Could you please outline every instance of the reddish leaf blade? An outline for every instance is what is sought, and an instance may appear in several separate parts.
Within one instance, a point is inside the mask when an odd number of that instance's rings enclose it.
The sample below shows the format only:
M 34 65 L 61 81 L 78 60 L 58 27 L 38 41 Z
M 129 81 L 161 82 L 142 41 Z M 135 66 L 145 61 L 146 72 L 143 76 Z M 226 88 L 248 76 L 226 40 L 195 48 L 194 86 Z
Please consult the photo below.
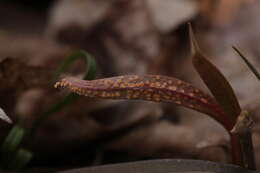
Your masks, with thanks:
M 227 119 L 232 123 L 225 127 L 230 133 L 230 131 L 235 124 L 236 120 L 240 113 L 241 109 L 237 99 L 232 88 L 229 83 L 218 69 L 209 61 L 207 59 L 202 53 L 198 45 L 193 32 L 191 25 L 189 23 L 189 30 L 191 43 L 192 57 L 192 61 L 193 65 L 201 77 L 224 111 L 227 115 L 222 118 Z M 245 166 L 243 163 L 244 158 L 245 158 L 242 152 L 242 145 L 237 135 L 229 134 L 231 135 L 231 139 L 232 159 L 233 163 L 241 166 Z M 231 125 L 231 129 L 230 128 Z
M 228 81 L 226 79 L 216 66 L 211 63 L 203 54 L 200 49 L 194 36 L 193 29 L 192 31 L 191 25 L 189 25 L 189 29 L 191 45 L 192 55 L 192 61 L 193 65 L 198 73 L 212 93 L 226 114 L 229 115 L 232 121 L 232 122 L 234 126 L 237 116 L 240 114 L 241 110 L 240 106 L 232 88 Z
M 165 76 L 153 75 L 138 76 L 134 75 L 130 75 L 88 81 L 79 79 L 72 77 L 68 77 L 61 80 L 55 84 L 56 89 L 58 87 L 66 88 L 70 91 L 78 94 L 96 98 L 117 99 L 134 99 L 151 101 L 160 102 L 169 102 L 173 103 L 210 115 L 225 126 L 227 126 L 231 123 L 226 121 L 223 117 L 224 113 L 216 101 L 207 94 L 187 83 L 177 79 Z

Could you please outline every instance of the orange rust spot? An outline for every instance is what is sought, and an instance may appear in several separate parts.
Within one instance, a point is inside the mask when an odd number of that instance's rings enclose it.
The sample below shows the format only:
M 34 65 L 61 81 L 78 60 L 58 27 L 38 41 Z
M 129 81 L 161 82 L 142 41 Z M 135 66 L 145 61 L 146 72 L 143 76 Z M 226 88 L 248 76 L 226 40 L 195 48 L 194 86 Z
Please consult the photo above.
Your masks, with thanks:
M 151 85 L 149 86 L 154 88 L 156 86 L 155 83 L 151 82 L 150 84 Z
M 116 91 L 115 96 L 119 97 L 121 95 L 120 92 L 117 92 Z
M 168 82 L 169 86 L 170 85 L 173 83 L 170 79 Z
M 191 108 L 194 108 L 194 105 L 191 104 L 187 105 Z
M 192 93 L 187 94 L 192 97 L 195 95 Z
M 175 103 L 180 105 L 181 103 L 182 105 L 181 101 L 176 101 Z
M 151 94 L 149 93 L 144 96 L 148 97 L 151 97 Z
M 152 89 L 148 89 L 149 92 L 154 92 L 154 90 Z
M 105 84 L 110 85 L 114 83 L 113 81 L 109 80 L 105 80 L 105 82 L 104 80 Z
M 151 97 L 146 97 L 146 100 L 150 101 L 151 99 Z
M 165 81 L 162 85 L 163 88 L 166 88 L 167 84 Z
M 113 86 L 113 87 L 117 87 L 115 88 L 119 87 L 119 84 L 118 83 L 114 83 Z
M 158 94 L 154 94 L 152 98 L 154 99 L 152 100 L 159 101 L 162 99 L 159 97 L 162 97 Z
M 106 92 L 105 91 L 101 93 L 102 98 L 103 97 L 106 97 Z
M 150 93 L 148 90 L 145 90 L 143 93 L 146 95 Z
M 138 98 L 138 95 L 132 95 L 133 100 L 134 99 Z
M 155 101 L 160 102 L 162 100 L 159 98 L 154 98 Z
M 154 94 L 153 97 L 160 97 L 160 95 L 158 94 Z
M 56 82 L 58 83 L 55 83 L 54 88 L 58 88 L 59 85 L 60 87 L 60 82 Z
M 78 88 L 77 90 L 81 95 L 84 91 L 84 90 L 80 88 Z
M 161 85 L 161 83 L 159 82 L 155 82 L 155 87 L 158 87 L 158 89 Z
M 130 83 L 129 82 L 128 87 L 132 88 L 136 86 L 134 85 L 136 84 Z
M 149 81 L 145 81 L 145 84 L 148 85 L 151 83 Z
M 126 88 L 127 84 L 123 83 L 121 83 L 120 86 L 122 88 Z
M 164 95 L 163 97 L 165 98 L 163 99 L 170 100 L 170 96 Z
M 117 82 L 118 84 L 119 82 L 119 84 L 123 82 L 122 79 L 118 79 Z
M 139 85 L 139 87 L 143 87 L 144 86 L 144 82 L 140 82 Z
M 173 86 L 169 86 L 169 89 L 175 91 L 177 90 L 177 87 Z
M 204 98 L 199 99 L 204 103 L 208 103 L 208 101 Z
M 135 80 L 140 78 L 136 75 L 134 75 L 133 78 Z
M 150 75 L 139 77 L 135 75 L 129 76 L 124 76 L 93 80 L 91 81 L 84 81 L 71 77 L 66 78 L 61 80 L 54 85 L 55 88 L 59 88 L 58 87 L 67 89 L 72 92 L 85 95 L 89 97 L 100 97 L 114 99 L 120 98 L 135 99 L 141 99 L 154 101 L 158 102 L 163 101 L 170 101 L 174 103 L 198 110 L 202 112 L 209 112 L 213 115 L 217 114 L 209 109 L 208 102 L 217 107 L 216 101 L 206 94 L 190 85 L 186 83 L 176 79 L 162 76 L 154 75 Z M 205 105 L 200 104 L 203 102 Z
M 94 95 L 98 95 L 100 93 L 98 91 L 94 91 L 93 94 Z
M 134 86 L 135 87 L 139 87 L 139 83 L 135 83 Z
M 127 94 L 131 95 L 132 93 L 133 95 L 133 91 L 131 90 L 127 90 Z

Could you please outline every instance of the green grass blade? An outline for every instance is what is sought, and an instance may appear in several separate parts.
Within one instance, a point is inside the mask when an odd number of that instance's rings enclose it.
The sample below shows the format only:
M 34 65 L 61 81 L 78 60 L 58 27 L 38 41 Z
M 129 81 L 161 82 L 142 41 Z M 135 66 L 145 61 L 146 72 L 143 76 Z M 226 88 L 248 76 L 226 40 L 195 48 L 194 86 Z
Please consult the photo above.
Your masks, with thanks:
M 11 130 L 5 139 L 1 147 L 1 160 L 2 168 L 8 169 L 8 164 L 13 160 L 13 156 L 14 156 L 17 149 L 21 143 L 25 134 L 25 129 L 17 125 L 15 125 Z
M 85 80 L 91 80 L 95 78 L 96 72 L 96 63 L 93 57 L 86 52 L 82 50 L 81 51 L 75 52 L 71 55 L 67 57 L 66 57 L 64 61 L 58 69 L 55 75 L 56 78 L 62 73 L 75 61 L 80 58 L 84 58 L 86 65 L 86 71 L 83 78 Z M 75 95 L 76 94 L 69 94 L 60 102 L 55 105 L 45 112 L 44 112 L 42 116 L 40 116 L 40 121 L 41 121 L 46 117 L 58 111 L 64 106 L 70 103 L 79 96 Z M 37 123 L 38 125 L 40 124 L 38 123 Z
M 258 71 L 256 69 L 249 61 L 241 52 L 239 49 L 234 46 L 231 47 L 238 53 L 238 54 L 243 60 L 252 72 L 254 73 L 258 80 L 260 80 L 260 75 Z
M 19 145 L 20 145 L 25 134 L 24 129 L 17 125 L 12 128 L 12 129 L 6 138 L 2 146 L 2 161 L 5 168 L 13 170 L 18 170 L 23 168 L 32 159 L 33 155 L 32 153 L 24 149 L 18 149 Z M 64 62 L 60 66 L 54 76 L 56 78 L 62 73 L 75 61 L 80 58 L 84 58 L 86 65 L 86 71 L 84 75 L 83 79 L 87 80 L 91 80 L 95 78 L 96 70 L 96 64 L 94 59 L 87 52 L 80 50 L 82 51 L 75 52 L 71 55 L 65 58 Z M 74 94 L 69 94 L 60 102 L 51 107 L 50 109 L 43 113 L 34 121 L 32 127 L 28 132 L 28 137 L 29 143 L 32 142 L 37 129 L 43 121 L 47 119 L 51 115 L 61 109 L 66 105 L 70 103 L 78 97 Z M 0 113 L 1 118 L 11 123 L 11 120 L 6 118 L 6 115 L 1 108 Z
M 81 51 L 74 52 L 74 53 L 67 57 L 65 59 L 61 65 L 60 66 L 55 74 L 55 79 L 59 77 L 59 75 L 65 71 L 70 65 L 78 59 L 80 58 L 84 58 L 86 65 L 86 71 L 83 77 L 84 80 L 91 80 L 95 78 L 96 72 L 96 63 L 93 57 L 85 51 L 81 50 Z M 46 111 L 34 121 L 31 129 L 29 133 L 30 138 L 29 139 L 33 137 L 37 128 L 39 127 L 41 123 L 45 120 L 51 115 L 56 112 L 57 112 L 62 109 L 65 105 L 67 105 L 73 101 L 78 97 L 76 94 L 72 94 L 72 93 L 68 95 L 63 99 L 63 100 L 58 103 L 54 105 L 48 110 Z
M 63 73 L 73 62 L 80 58 L 83 58 L 85 61 L 86 65 L 86 69 L 87 69 L 84 75 L 83 79 L 87 80 L 91 80 L 95 78 L 96 72 L 96 63 L 94 59 L 91 55 L 86 52 L 82 50 L 78 51 L 73 53 L 69 56 L 65 58 L 65 59 L 58 69 L 54 76 L 55 76 L 55 80 L 57 79 L 59 75 Z
M 9 163 L 8 168 L 8 169 L 13 170 L 20 170 L 24 168 L 30 161 L 33 157 L 33 154 L 29 151 L 25 149 L 21 148 L 23 149 L 19 149 L 15 155 L 12 161 L 12 162 Z
M 24 128 L 21 127 L 17 125 L 13 127 L 6 138 L 5 139 L 4 143 L 2 145 L 2 151 L 5 152 L 14 152 L 20 144 L 22 140 L 22 139 L 24 136 L 25 132 Z

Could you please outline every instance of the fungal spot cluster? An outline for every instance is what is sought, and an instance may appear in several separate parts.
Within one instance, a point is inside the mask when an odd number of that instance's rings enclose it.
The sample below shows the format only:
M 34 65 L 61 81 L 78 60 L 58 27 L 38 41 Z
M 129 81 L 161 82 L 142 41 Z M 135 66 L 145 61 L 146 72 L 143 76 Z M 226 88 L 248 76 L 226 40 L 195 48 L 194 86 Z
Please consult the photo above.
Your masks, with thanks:
M 88 81 L 82 80 L 72 77 L 68 77 L 61 80 L 55 84 L 55 88 L 65 88 L 72 92 L 82 95 L 90 97 L 100 98 L 115 99 L 135 99 L 151 101 L 160 102 L 170 102 L 197 110 L 201 112 L 208 113 L 212 113 L 212 108 L 218 107 L 216 101 L 206 94 L 187 83 L 177 79 L 165 76 L 153 75 L 138 76 L 136 75 L 129 75 L 125 76 L 122 76 L 100 79 Z

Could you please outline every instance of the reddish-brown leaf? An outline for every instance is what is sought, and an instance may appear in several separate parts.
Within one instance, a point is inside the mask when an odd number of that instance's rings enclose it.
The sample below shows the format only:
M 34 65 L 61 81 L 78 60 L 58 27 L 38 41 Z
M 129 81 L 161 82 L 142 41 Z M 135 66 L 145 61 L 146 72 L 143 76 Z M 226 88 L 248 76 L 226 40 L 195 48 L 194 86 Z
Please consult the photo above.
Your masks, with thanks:
M 134 99 L 151 101 L 160 102 L 169 102 L 173 103 L 210 115 L 219 122 L 226 127 L 231 123 L 222 118 L 224 117 L 224 113 L 216 101 L 211 97 L 207 94 L 189 84 L 178 79 L 165 76 L 153 75 L 138 76 L 136 75 L 129 75 L 127 76 L 121 76 L 109 78 L 94 80 L 87 81 L 78 79 L 73 77 L 68 77 L 61 80 L 55 84 L 56 89 L 58 87 L 66 88 L 70 91 L 78 94 L 96 98 L 117 99 Z
M 241 110 L 240 106 L 237 99 L 231 86 L 224 76 L 223 75 L 214 64 L 211 63 L 201 51 L 198 45 L 191 27 L 191 25 L 189 25 L 189 30 L 191 43 L 192 57 L 192 61 L 193 65 L 200 76 L 209 89 L 216 99 L 218 103 L 219 103 L 226 114 L 230 116 L 226 118 L 231 118 L 233 125 L 235 124 L 237 116 L 240 114 Z
M 192 55 L 192 61 L 193 65 L 199 74 L 202 79 L 216 99 L 225 113 L 227 115 L 222 117 L 232 123 L 225 127 L 230 134 L 230 127 L 235 126 L 236 120 L 240 113 L 241 109 L 237 99 L 232 88 L 229 83 L 223 75 L 216 66 L 211 63 L 201 51 L 198 45 L 196 40 L 190 23 L 189 25 L 189 29 L 191 45 Z M 246 157 L 242 155 L 242 150 L 245 146 L 239 142 L 240 140 L 237 135 L 231 134 L 231 138 L 232 158 L 233 163 L 243 166 L 246 166 L 243 162 Z

